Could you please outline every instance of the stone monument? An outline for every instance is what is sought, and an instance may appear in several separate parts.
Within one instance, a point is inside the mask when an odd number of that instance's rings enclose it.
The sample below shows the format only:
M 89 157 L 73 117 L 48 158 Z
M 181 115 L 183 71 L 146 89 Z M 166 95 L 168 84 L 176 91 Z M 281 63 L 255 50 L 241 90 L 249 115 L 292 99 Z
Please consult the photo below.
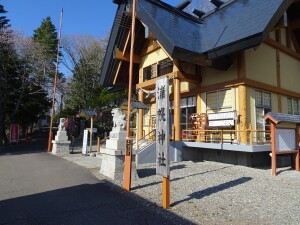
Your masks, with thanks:
M 110 133 L 110 139 L 106 141 L 106 149 L 101 149 L 102 157 L 102 162 L 101 166 L 100 173 L 114 180 L 123 180 L 124 160 L 125 151 L 126 137 L 126 133 L 125 129 L 126 125 L 126 117 L 120 108 L 115 108 L 112 110 L 113 122 L 113 127 Z M 136 169 L 135 171 L 133 167 L 134 174 L 136 174 Z M 134 165 L 134 163 L 131 164 Z
M 69 154 L 69 146 L 71 142 L 68 139 L 67 133 L 65 127 L 65 118 L 60 118 L 60 121 L 57 133 L 55 137 L 55 140 L 52 141 L 53 145 L 52 154 L 57 155 L 64 155 Z

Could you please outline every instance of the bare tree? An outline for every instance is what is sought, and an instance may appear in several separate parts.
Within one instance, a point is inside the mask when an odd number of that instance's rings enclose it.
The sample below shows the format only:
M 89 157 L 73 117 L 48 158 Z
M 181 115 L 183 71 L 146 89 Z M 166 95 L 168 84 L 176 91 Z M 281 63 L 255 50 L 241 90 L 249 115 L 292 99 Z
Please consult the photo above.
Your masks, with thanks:
M 68 102 L 70 107 L 73 108 L 79 107 L 83 108 L 88 107 L 95 107 L 93 100 L 98 93 L 101 87 L 99 82 L 100 76 L 100 72 L 104 55 L 105 43 L 105 39 L 97 39 L 91 36 L 85 35 L 74 35 L 62 38 L 62 46 L 64 53 L 62 64 L 72 73 L 72 77 L 70 80 L 70 87 L 68 93 Z

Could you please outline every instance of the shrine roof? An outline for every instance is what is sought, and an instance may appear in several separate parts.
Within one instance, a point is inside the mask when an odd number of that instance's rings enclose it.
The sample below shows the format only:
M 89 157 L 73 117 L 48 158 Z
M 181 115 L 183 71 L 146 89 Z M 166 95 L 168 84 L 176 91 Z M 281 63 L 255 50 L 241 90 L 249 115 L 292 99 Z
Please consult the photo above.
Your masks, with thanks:
M 281 113 L 269 112 L 264 117 L 265 120 L 270 120 L 276 124 L 283 122 L 288 122 L 298 124 L 300 124 L 300 115 L 285 114 Z

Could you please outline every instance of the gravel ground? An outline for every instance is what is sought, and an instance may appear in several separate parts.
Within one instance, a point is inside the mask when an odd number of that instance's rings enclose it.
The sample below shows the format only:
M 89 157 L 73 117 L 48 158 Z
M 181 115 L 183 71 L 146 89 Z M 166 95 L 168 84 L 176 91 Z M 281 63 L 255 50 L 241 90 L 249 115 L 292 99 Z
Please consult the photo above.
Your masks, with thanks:
M 133 179 L 132 184 L 132 192 L 123 194 L 130 194 L 132 197 L 139 196 L 145 199 L 145 204 L 162 214 L 162 216 L 171 218 L 175 214 L 184 219 L 183 222 L 177 219 L 178 224 L 188 224 L 187 219 L 192 224 L 236 224 L 240 225 L 245 224 L 290 224 L 300 224 L 300 203 L 299 199 L 300 185 L 300 173 L 283 168 L 277 170 L 279 174 L 275 177 L 271 176 L 271 172 L 270 168 L 264 169 L 251 168 L 245 167 L 206 161 L 202 162 L 198 162 L 186 161 L 188 162 L 174 163 L 171 164 L 171 208 L 167 210 L 161 209 L 161 201 L 162 177 L 155 174 L 155 164 L 141 164 L 138 170 L 139 179 Z M 106 179 L 122 188 L 123 183 L 110 180 L 99 173 L 99 169 L 95 168 L 90 170 L 100 179 Z

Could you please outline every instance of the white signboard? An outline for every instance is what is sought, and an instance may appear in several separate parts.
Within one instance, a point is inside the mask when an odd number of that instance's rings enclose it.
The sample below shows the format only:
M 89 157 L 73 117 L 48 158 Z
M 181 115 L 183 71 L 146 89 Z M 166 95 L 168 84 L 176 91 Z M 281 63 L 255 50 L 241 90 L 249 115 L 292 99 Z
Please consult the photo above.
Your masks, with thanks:
M 169 103 L 169 80 L 166 76 L 156 81 L 156 174 L 162 175 L 164 177 L 169 177 L 170 173 L 169 162 Z
M 87 144 L 88 140 L 88 134 L 89 130 L 87 129 L 84 130 L 83 139 L 82 154 L 85 155 L 87 155 L 88 151 L 88 142 Z
M 237 115 L 236 116 L 236 111 L 230 111 L 232 112 L 228 112 L 218 113 L 208 114 L 208 120 L 221 120 L 232 119 L 236 119 Z
M 278 129 L 277 127 L 276 132 L 276 151 L 294 150 L 296 150 L 296 145 L 295 129 Z
M 216 120 L 214 121 L 209 121 L 209 127 L 213 127 L 228 126 L 234 126 L 234 120 Z

